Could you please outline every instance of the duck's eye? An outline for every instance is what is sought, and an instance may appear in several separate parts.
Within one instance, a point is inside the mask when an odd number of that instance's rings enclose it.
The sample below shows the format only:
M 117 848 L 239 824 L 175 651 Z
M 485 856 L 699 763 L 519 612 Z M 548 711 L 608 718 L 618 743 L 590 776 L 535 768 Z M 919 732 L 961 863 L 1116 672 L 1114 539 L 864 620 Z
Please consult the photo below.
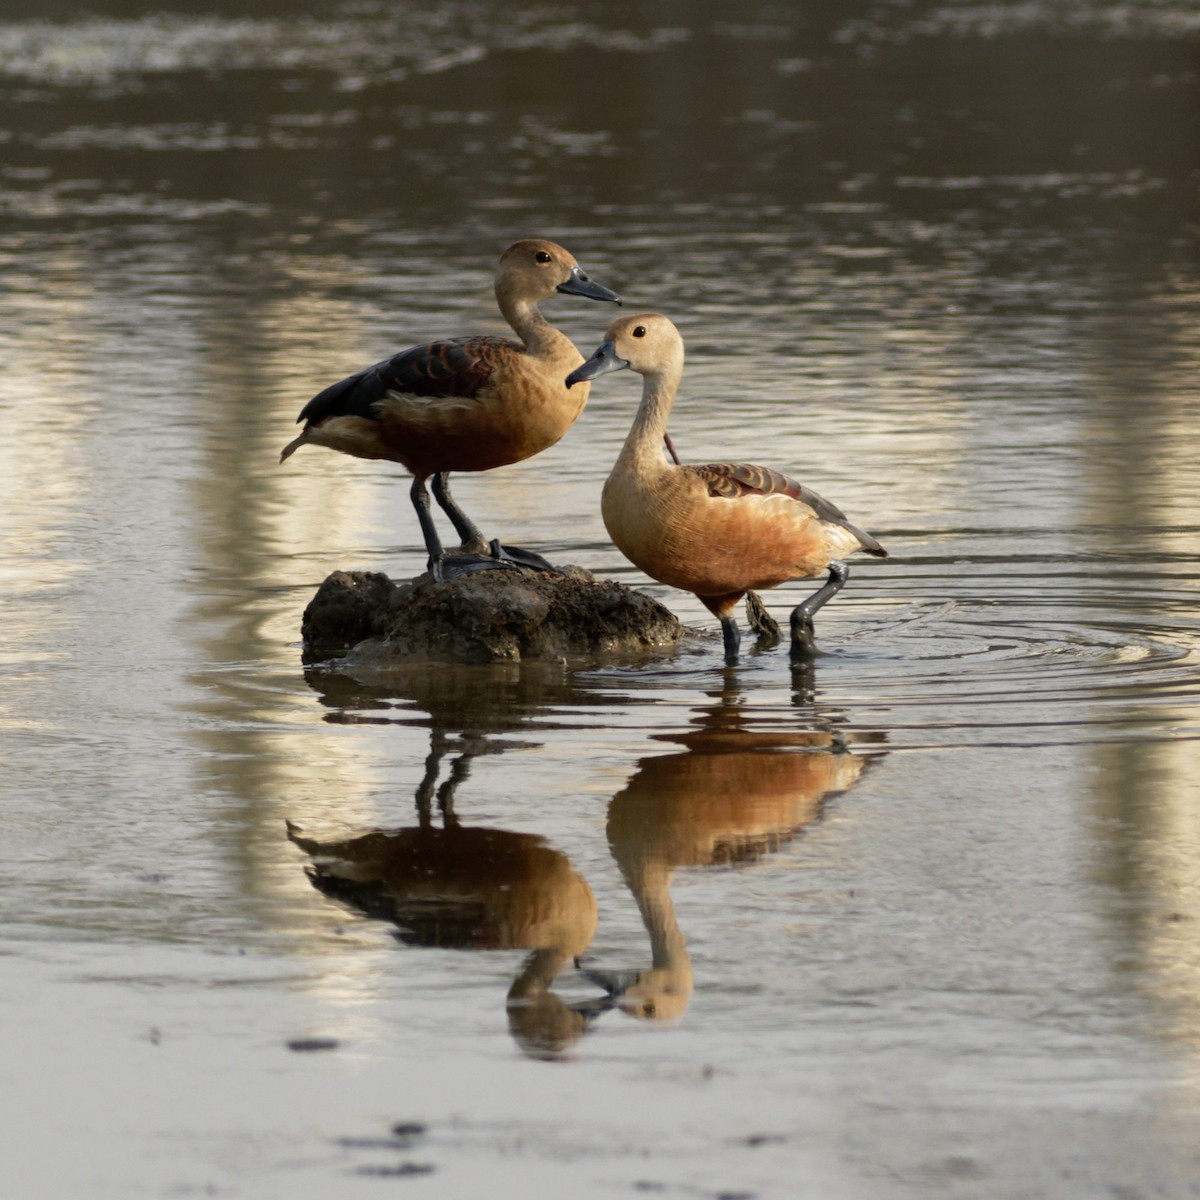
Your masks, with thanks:
M 640 324 L 632 330 L 632 337 L 643 338 L 646 334 L 646 328 Z
M 552 261 L 552 257 L 547 251 L 538 251 L 535 255 L 535 261 L 542 264 L 548 263 Z

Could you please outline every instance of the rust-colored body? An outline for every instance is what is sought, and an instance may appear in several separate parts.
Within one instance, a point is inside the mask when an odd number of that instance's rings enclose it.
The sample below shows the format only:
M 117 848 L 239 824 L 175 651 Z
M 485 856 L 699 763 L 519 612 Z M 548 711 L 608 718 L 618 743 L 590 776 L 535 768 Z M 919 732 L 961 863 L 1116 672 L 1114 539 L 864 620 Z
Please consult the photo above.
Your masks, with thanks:
M 558 442 L 583 411 L 588 393 L 568 392 L 562 381 L 583 359 L 568 337 L 547 327 L 536 354 L 513 339 L 483 336 L 424 346 L 368 369 L 362 381 L 376 396 L 369 401 L 370 415 L 352 412 L 313 416 L 302 433 L 284 452 L 284 458 L 305 443 L 329 448 L 357 457 L 398 462 L 422 480 L 442 471 L 479 472 L 521 461 Z M 434 373 L 429 366 L 435 360 L 451 369 Z
M 518 462 L 554 445 L 578 418 L 586 403 L 587 390 L 569 391 L 564 378 L 583 361 L 574 344 L 541 315 L 538 302 L 557 292 L 620 303 L 616 295 L 587 277 L 567 250 L 545 239 L 528 239 L 512 244 L 501 257 L 494 281 L 499 309 L 520 340 L 488 335 L 454 338 L 416 346 L 335 383 L 311 399 L 298 416 L 304 428 L 281 452 L 281 463 L 306 443 L 329 448 L 355 457 L 400 462 L 414 477 L 412 494 L 435 578 L 443 578 L 444 551 L 430 514 L 425 481 L 432 477 L 434 497 L 454 524 L 468 554 L 512 557 L 516 552 L 486 538 L 449 496 L 447 480 L 451 472 L 479 472 Z M 549 566 L 536 556 L 524 555 L 528 564 Z
M 372 915 L 386 917 L 409 929 L 414 940 L 479 949 L 558 949 L 565 960 L 581 953 L 591 940 L 597 921 L 595 900 L 589 887 L 564 855 L 548 846 L 540 836 L 497 829 L 450 824 L 445 829 L 429 825 L 371 832 L 348 840 L 319 842 L 289 825 L 289 839 L 314 859 L 313 878 L 319 887 Z
M 632 428 L 602 492 L 602 515 L 611 538 L 626 557 L 653 578 L 696 595 L 724 623 L 746 592 L 820 574 L 843 556 L 861 550 L 883 558 L 887 553 L 875 538 L 849 522 L 840 509 L 794 479 L 768 468 L 738 463 L 680 464 L 665 461 L 660 449 L 683 370 L 683 342 L 673 324 L 661 314 L 650 313 L 621 318 L 610 327 L 604 344 L 571 378 L 585 380 L 626 365 L 644 376 L 643 398 Z
M 822 518 L 810 502 L 783 491 L 744 491 L 739 494 L 714 494 L 710 476 L 732 464 L 674 466 L 660 460 L 640 467 L 623 455 L 606 482 L 602 499 L 603 520 L 616 546 L 637 566 L 657 580 L 697 595 L 717 617 L 727 616 L 749 589 L 770 589 L 787 581 L 819 575 L 833 559 L 864 546 L 864 535 L 850 526 Z

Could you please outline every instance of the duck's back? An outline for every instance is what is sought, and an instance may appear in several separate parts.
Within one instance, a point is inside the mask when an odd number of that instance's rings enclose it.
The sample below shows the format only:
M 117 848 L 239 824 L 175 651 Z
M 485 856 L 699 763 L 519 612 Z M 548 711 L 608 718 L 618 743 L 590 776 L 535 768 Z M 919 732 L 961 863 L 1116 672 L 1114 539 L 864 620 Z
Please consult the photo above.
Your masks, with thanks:
M 511 339 L 488 335 L 479 335 L 437 341 L 416 346 L 374 364 L 326 388 L 306 403 L 297 420 L 317 424 L 331 418 L 351 416 L 374 420 L 380 420 L 379 404 L 390 393 L 437 399 L 471 399 L 487 386 L 496 368 L 509 356 L 524 353 L 521 344 Z
M 570 342 L 539 357 L 530 353 L 520 342 L 499 336 L 477 335 L 422 344 L 375 364 L 325 389 L 306 404 L 300 418 L 309 423 L 312 439 L 358 455 L 399 461 L 416 475 L 426 477 L 440 471 L 481 471 L 523 460 L 556 443 L 571 426 L 586 403 L 587 388 L 566 389 L 562 381 L 578 361 L 578 353 Z

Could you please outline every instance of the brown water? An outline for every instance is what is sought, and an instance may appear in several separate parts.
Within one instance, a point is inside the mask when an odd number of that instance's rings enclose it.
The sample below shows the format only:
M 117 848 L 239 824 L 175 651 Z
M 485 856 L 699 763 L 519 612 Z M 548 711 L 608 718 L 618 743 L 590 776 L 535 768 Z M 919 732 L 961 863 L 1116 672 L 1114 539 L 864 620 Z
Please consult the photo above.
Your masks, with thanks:
M 0 1069 L 6 1182 L 16 1196 L 438 1196 L 960 1197 L 1187 1196 L 1200 1192 L 1200 569 L 1200 388 L 1200 15 L 1184 0 L 1001 5 L 620 3 L 255 5 L 176 15 L 106 0 L 104 14 L 10 2 L 0 23 L 0 862 Z M 652 590 L 696 630 L 676 656 L 626 666 L 424 669 L 376 681 L 300 665 L 299 616 L 319 580 L 339 566 L 415 574 L 423 558 L 402 472 L 313 450 L 275 465 L 301 404 L 324 383 L 426 336 L 498 329 L 489 283 L 497 253 L 525 233 L 561 239 L 600 280 L 680 323 L 690 358 L 672 429 L 685 457 L 758 460 L 797 474 L 886 542 L 891 560 L 861 563 L 817 624 L 827 655 L 798 675 L 777 650 L 724 669 L 716 627 L 696 601 L 642 581 L 606 540 L 597 498 L 639 394 L 631 374 L 600 380 L 579 426 L 548 454 L 457 486 L 464 505 L 505 537 Z M 562 296 L 546 308 L 589 351 L 612 312 Z M 633 980 L 626 1008 L 603 1011 L 597 978 Z M 767 597 L 782 619 L 801 585 Z M 336 884 L 351 855 L 366 886 Z

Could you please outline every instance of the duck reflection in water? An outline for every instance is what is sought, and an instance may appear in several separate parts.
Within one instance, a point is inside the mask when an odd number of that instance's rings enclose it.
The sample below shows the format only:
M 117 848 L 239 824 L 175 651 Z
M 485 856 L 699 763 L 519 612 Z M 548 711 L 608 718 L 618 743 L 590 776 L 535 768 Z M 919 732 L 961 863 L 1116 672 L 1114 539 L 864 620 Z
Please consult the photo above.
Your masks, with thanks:
M 697 710 L 696 728 L 660 738 L 684 746 L 681 751 L 642 758 L 633 776 L 610 804 L 607 823 L 608 844 L 640 911 L 651 944 L 650 968 L 620 972 L 589 969 L 585 972 L 626 1014 L 657 1021 L 677 1020 L 687 1009 L 693 988 L 692 964 L 669 891 L 678 868 L 750 865 L 785 845 L 821 816 L 825 800 L 852 787 L 872 758 L 854 753 L 833 725 L 803 730 L 749 724 L 735 688 L 716 693 L 716 703 Z M 856 740 L 878 741 L 875 735 L 856 735 Z
M 655 737 L 681 749 L 640 759 L 630 780 L 610 802 L 607 824 L 608 845 L 640 910 L 651 944 L 651 965 L 635 971 L 582 970 L 604 995 L 567 1003 L 551 989 L 560 975 L 583 955 L 595 935 L 598 908 L 590 888 L 565 856 L 536 835 L 462 824 L 454 810 L 455 791 L 468 779 L 474 758 L 528 745 L 501 735 L 546 726 L 531 719 L 561 704 L 571 709 L 610 697 L 554 672 L 542 675 L 526 663 L 519 669 L 451 667 L 390 673 L 375 684 L 340 672 L 309 670 L 309 682 L 334 710 L 329 719 L 432 724 L 431 747 L 416 795 L 417 824 L 341 840 L 318 840 L 289 822 L 289 838 L 312 859 L 308 873 L 317 890 L 369 916 L 393 922 L 404 944 L 469 949 L 529 949 L 506 1003 L 510 1031 L 525 1054 L 544 1059 L 564 1058 L 601 1013 L 614 1007 L 658 1022 L 684 1014 L 693 989 L 691 961 L 669 891 L 679 867 L 746 866 L 779 849 L 820 816 L 825 799 L 850 789 L 877 753 L 882 734 L 839 734 L 842 715 L 812 702 L 812 667 L 794 678 L 794 708 L 772 711 L 749 705 L 738 689 L 736 669 L 726 668 L 723 688 L 697 709 L 688 729 Z M 454 751 L 448 775 L 439 785 L 444 759 Z
M 373 832 L 345 840 L 323 841 L 306 836 L 298 826 L 288 822 L 288 838 L 313 860 L 307 872 L 317 890 L 367 915 L 395 923 L 399 940 L 408 945 L 473 950 L 525 949 L 531 951 L 509 989 L 506 1004 L 510 1029 L 519 1046 L 532 1057 L 559 1058 L 584 1034 L 595 1016 L 612 1006 L 607 997 L 567 1004 L 550 989 L 555 979 L 591 942 L 597 923 L 596 901 L 588 884 L 565 856 L 536 835 L 462 824 L 454 811 L 454 791 L 467 779 L 476 750 L 469 747 L 454 758 L 446 781 L 436 784 L 451 739 L 436 729 L 416 799 L 417 825 Z M 435 800 L 442 824 L 434 822 Z

